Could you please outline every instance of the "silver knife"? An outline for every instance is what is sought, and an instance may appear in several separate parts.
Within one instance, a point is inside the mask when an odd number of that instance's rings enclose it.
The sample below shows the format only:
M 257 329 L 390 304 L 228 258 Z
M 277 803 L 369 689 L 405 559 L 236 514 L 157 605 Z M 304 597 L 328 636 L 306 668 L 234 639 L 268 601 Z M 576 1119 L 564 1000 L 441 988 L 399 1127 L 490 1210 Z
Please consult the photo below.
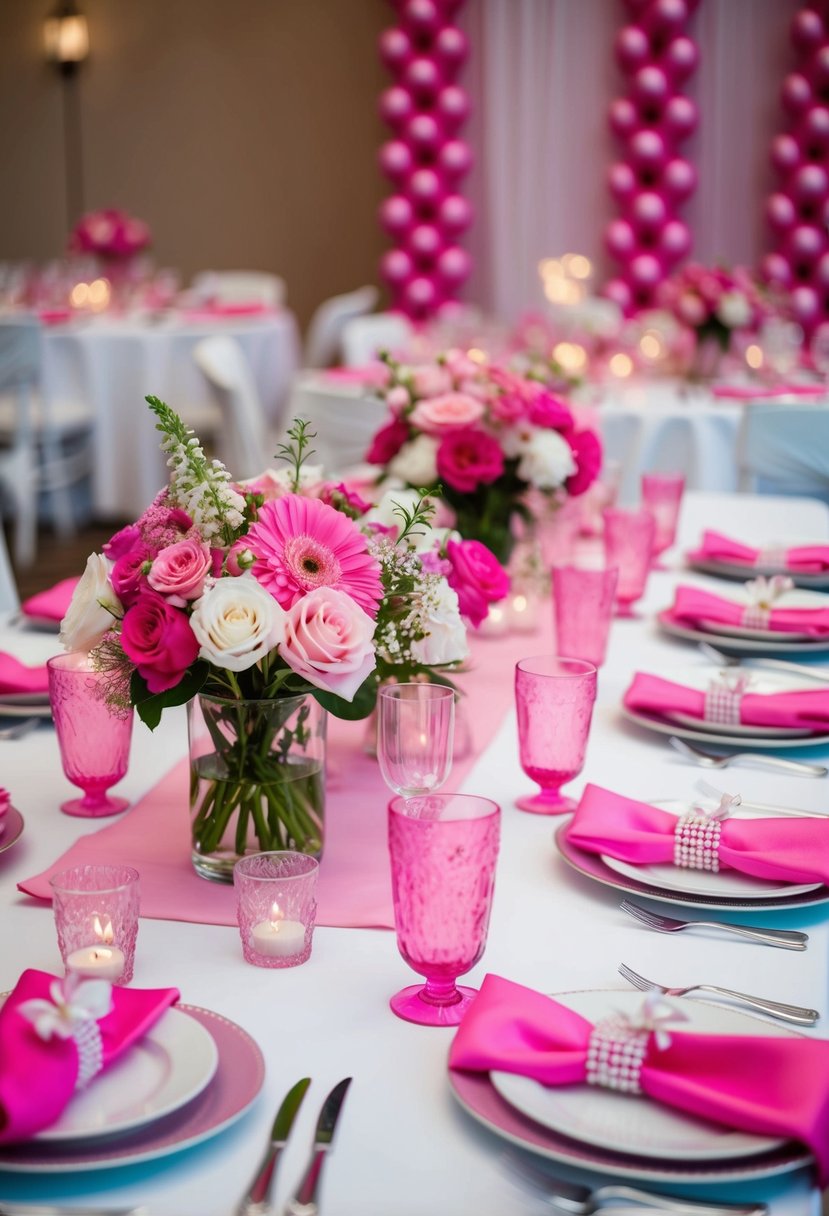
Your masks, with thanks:
M 249 1189 L 236 1210 L 236 1216 L 264 1216 L 271 1211 L 269 1196 L 278 1158 L 286 1143 L 294 1121 L 310 1083 L 310 1078 L 304 1078 L 294 1085 L 284 1099 L 277 1113 L 271 1130 L 270 1141 Z
M 331 1148 L 334 1132 L 346 1093 L 353 1078 L 346 1078 L 337 1084 L 325 1100 L 320 1113 L 314 1137 L 314 1144 L 310 1161 L 302 1180 L 285 1208 L 285 1216 L 318 1216 L 317 1194 L 322 1168 L 327 1155 Z

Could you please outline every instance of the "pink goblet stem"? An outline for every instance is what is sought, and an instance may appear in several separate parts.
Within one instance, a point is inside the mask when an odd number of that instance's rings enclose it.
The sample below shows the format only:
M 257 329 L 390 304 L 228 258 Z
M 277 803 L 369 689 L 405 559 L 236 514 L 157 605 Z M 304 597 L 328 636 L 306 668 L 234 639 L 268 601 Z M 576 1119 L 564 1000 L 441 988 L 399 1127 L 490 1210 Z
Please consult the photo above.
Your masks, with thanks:
M 499 840 L 500 807 L 489 799 L 459 794 L 431 794 L 416 798 L 394 798 L 389 805 L 388 829 L 395 922 L 399 952 L 410 967 L 426 978 L 425 984 L 406 987 L 391 998 L 390 1007 L 402 1019 L 423 1025 L 446 1026 L 459 1024 L 477 990 L 456 985 L 457 977 L 469 971 L 482 956 L 486 942 Z
M 675 543 L 678 520 L 685 484 L 684 475 L 677 473 L 662 474 L 653 473 L 641 475 L 641 492 L 644 505 L 654 515 L 655 525 L 655 534 L 653 546 L 653 556 L 655 560 Z M 658 563 L 654 561 L 654 567 L 659 568 Z
M 616 615 L 622 617 L 633 617 L 633 604 L 644 594 L 650 566 L 655 528 L 654 515 L 648 510 L 633 511 L 614 508 L 603 511 L 604 525 L 604 539 L 606 566 L 616 566 L 619 572 L 616 593 Z
M 515 671 L 515 690 L 521 767 L 524 772 L 541 787 L 541 792 L 533 796 L 520 798 L 515 802 L 518 808 L 532 813 L 552 815 L 574 810 L 574 800 L 561 794 L 561 787 L 580 773 L 583 767 L 596 692 L 597 671 L 594 665 L 582 659 L 559 658 L 554 656 L 540 656 L 519 661 Z

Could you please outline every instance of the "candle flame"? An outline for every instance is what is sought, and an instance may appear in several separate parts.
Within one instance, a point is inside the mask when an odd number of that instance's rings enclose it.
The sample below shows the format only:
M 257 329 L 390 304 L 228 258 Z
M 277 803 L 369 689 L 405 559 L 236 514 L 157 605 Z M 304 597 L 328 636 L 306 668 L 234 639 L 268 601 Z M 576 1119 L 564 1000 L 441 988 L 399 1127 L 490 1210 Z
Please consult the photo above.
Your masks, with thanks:
M 528 601 L 526 596 L 519 594 L 514 597 L 513 604 L 513 609 L 517 612 L 525 612 L 528 606 Z
M 110 919 L 106 918 L 103 922 L 99 916 L 95 915 L 93 922 L 93 929 L 98 941 L 108 945 L 112 943 L 114 939 L 114 933 Z
M 279 922 L 284 919 L 284 913 L 277 902 L 273 902 L 270 915 L 270 920 L 271 926 L 275 933 L 279 931 Z

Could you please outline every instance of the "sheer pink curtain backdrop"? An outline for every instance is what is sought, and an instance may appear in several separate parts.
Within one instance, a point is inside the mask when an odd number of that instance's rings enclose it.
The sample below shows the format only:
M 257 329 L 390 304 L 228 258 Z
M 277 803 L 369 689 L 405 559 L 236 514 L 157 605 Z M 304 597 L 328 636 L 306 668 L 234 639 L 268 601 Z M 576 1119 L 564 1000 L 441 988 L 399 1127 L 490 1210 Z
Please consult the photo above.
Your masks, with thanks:
M 542 301 L 537 268 L 540 259 L 569 251 L 584 253 L 597 263 L 599 284 L 613 271 L 602 245 L 603 228 L 615 212 L 606 184 L 607 169 L 619 152 L 607 125 L 607 107 L 619 88 L 620 78 L 613 56 L 614 37 L 629 15 L 623 0 L 470 0 L 458 16 L 472 43 L 464 80 L 475 108 L 466 132 L 477 158 L 466 192 L 476 208 L 476 222 L 466 242 L 477 266 L 465 295 L 507 321 Z M 770 245 L 764 210 L 774 179 L 769 166 L 769 144 L 784 122 L 779 96 L 783 77 L 795 61 L 788 35 L 797 0 L 701 0 L 691 29 L 700 46 L 700 64 L 687 90 L 700 107 L 700 128 L 682 150 L 697 166 L 700 186 L 683 213 L 694 234 L 693 258 L 708 262 L 720 258 L 731 263 L 757 264 Z

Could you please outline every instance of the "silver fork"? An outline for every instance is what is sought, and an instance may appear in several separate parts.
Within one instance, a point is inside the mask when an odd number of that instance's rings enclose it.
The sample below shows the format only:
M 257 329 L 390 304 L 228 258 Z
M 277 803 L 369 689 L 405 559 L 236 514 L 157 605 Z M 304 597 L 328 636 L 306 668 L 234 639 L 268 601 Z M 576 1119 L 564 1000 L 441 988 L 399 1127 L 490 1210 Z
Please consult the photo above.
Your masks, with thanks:
M 670 933 L 699 927 L 720 929 L 763 944 L 788 949 L 801 951 L 806 949 L 808 935 L 802 932 L 763 928 L 733 924 L 725 922 L 700 920 L 688 921 L 679 920 L 655 913 L 626 899 L 620 905 L 621 909 L 648 927 L 660 932 Z
M 697 984 L 684 987 L 667 987 L 646 979 L 622 963 L 618 969 L 623 978 L 641 991 L 649 991 L 654 988 L 668 996 L 680 997 L 692 992 L 699 991 L 730 998 L 783 1021 L 803 1026 L 813 1026 L 820 1016 L 817 1010 L 787 1004 L 711 985 Z
M 826 776 L 829 771 L 826 766 L 804 761 L 769 756 L 753 752 L 733 752 L 716 754 L 705 751 L 676 736 L 670 736 L 669 742 L 677 751 L 704 767 L 721 769 L 727 767 L 731 762 L 749 761 L 758 765 L 799 775 L 821 777 Z
M 829 672 L 820 668 L 792 662 L 785 660 L 778 660 L 770 658 L 750 658 L 744 661 L 734 656 L 728 656 L 707 642 L 700 642 L 699 647 L 700 651 L 710 660 L 720 666 L 726 667 L 742 667 L 751 669 L 770 670 L 799 675 L 823 683 L 829 682 Z

